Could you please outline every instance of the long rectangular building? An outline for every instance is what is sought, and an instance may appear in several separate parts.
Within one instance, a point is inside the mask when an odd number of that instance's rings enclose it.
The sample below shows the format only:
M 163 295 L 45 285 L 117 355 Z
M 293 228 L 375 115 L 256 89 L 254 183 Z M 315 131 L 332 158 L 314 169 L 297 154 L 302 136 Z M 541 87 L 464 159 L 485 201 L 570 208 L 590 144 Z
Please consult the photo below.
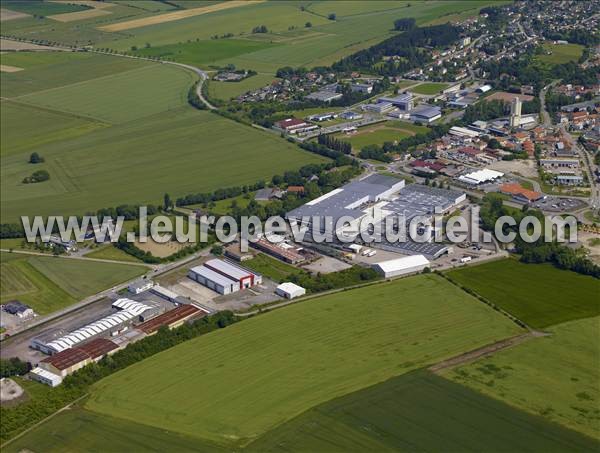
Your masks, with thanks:
M 210 259 L 201 266 L 197 266 L 191 269 L 188 274 L 189 278 L 223 295 L 228 294 L 263 283 L 262 282 L 262 276 L 242 267 L 225 260 L 217 259 Z

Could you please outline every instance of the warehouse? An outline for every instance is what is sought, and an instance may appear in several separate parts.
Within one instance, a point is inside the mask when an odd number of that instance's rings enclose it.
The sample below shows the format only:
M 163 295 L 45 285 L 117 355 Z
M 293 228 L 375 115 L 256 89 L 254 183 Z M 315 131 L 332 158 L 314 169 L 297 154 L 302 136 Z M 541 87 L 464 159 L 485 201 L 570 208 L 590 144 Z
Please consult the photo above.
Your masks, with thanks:
M 403 93 L 405 94 L 400 94 L 394 97 L 382 97 L 377 100 L 378 103 L 389 103 L 403 111 L 408 111 L 413 109 L 413 98 L 411 93 Z
M 57 353 L 50 357 L 44 359 L 40 362 L 39 367 L 54 374 L 64 377 L 74 372 L 92 362 L 91 357 L 85 352 L 77 348 L 70 348 Z
M 373 269 L 386 278 L 390 278 L 408 274 L 420 272 L 430 267 L 430 262 L 422 255 L 414 255 L 377 263 L 372 266 Z
M 132 322 L 146 311 L 152 308 L 147 305 L 124 298 L 118 300 L 113 303 L 114 308 L 120 309 L 120 311 L 107 316 L 72 332 L 58 336 L 52 335 L 49 340 L 45 337 L 37 337 L 32 340 L 31 347 L 39 350 L 47 354 L 54 354 L 71 348 L 85 341 L 90 340 L 101 335 L 106 335 L 118 333 L 128 327 Z
M 262 276 L 240 266 L 238 266 L 228 261 L 217 259 L 211 259 L 202 265 L 191 268 L 188 274 L 189 278 L 219 293 L 224 295 L 239 291 L 262 283 Z
M 207 312 L 191 304 L 189 305 L 182 305 L 138 326 L 137 329 L 143 332 L 147 335 L 154 335 L 161 327 L 165 326 L 170 329 L 178 327 L 188 320 L 193 317 L 201 317 L 206 316 Z
M 442 114 L 441 109 L 438 107 L 434 106 L 420 105 L 410 112 L 410 120 L 418 122 L 430 123 L 436 120 L 441 118 Z
M 285 282 L 276 287 L 276 293 L 280 296 L 289 299 L 293 299 L 302 296 L 306 294 L 306 289 L 300 286 L 290 282 Z
M 40 367 L 36 367 L 30 372 L 29 376 L 31 379 L 51 387 L 55 387 L 59 385 L 62 381 L 62 377 L 59 375 L 50 372 Z
M 483 169 L 464 175 L 460 176 L 458 179 L 459 181 L 469 185 L 477 185 L 493 181 L 504 176 L 504 174 L 495 170 Z
M 155 283 L 151 280 L 146 280 L 142 279 L 134 282 L 128 285 L 128 291 L 132 294 L 139 294 L 152 288 L 154 284 Z

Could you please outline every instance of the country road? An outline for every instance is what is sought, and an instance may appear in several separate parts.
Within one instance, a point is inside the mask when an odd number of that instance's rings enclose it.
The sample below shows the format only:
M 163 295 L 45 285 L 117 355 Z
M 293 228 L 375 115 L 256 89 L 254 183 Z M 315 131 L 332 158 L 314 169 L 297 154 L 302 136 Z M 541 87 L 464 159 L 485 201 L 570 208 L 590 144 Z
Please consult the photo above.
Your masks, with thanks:
M 91 261 L 107 263 L 119 264 L 135 266 L 140 266 L 153 269 L 157 269 L 157 266 L 140 262 L 123 261 L 117 260 L 97 258 L 86 258 L 85 256 L 69 255 L 55 255 L 47 253 L 29 251 L 21 250 L 14 250 L 1 248 L 0 252 L 29 255 L 51 257 L 63 259 L 70 259 L 86 261 Z

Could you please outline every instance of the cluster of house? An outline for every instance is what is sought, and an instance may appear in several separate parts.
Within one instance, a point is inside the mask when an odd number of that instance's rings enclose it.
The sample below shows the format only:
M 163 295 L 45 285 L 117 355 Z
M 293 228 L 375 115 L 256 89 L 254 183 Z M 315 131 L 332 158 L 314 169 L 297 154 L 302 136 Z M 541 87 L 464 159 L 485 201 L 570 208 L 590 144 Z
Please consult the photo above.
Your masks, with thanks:
M 600 131 L 600 114 L 599 112 L 600 108 L 594 108 L 593 110 L 589 111 L 585 109 L 576 111 L 562 111 L 558 113 L 558 119 L 559 123 L 567 125 L 572 130 L 578 131 L 587 130 L 593 130 Z
M 337 77 L 335 73 L 319 73 L 312 71 L 304 74 L 291 75 L 281 79 L 274 80 L 268 85 L 264 87 L 244 93 L 237 98 L 238 103 L 268 101 L 276 100 L 283 101 L 293 99 L 299 95 L 310 94 L 321 91 L 325 92 L 325 99 L 314 98 L 314 99 L 328 102 L 343 96 L 338 92 Z M 335 96 L 329 97 L 333 92 Z
M 216 74 L 213 78 L 213 80 L 223 82 L 238 82 L 248 77 L 249 75 L 248 71 L 221 71 Z

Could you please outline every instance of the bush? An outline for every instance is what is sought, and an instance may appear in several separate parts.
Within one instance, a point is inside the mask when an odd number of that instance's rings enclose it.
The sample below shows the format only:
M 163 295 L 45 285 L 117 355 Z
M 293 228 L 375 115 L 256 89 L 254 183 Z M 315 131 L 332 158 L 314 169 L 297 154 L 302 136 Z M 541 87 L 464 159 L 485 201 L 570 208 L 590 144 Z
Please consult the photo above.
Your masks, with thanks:
M 49 180 L 50 178 L 48 171 L 44 170 L 39 170 L 35 172 L 34 172 L 31 176 L 24 178 L 22 182 L 26 184 L 35 183 L 37 183 Z
M 30 156 L 29 163 L 35 164 L 44 162 L 44 158 L 40 156 L 37 152 L 33 152 Z

